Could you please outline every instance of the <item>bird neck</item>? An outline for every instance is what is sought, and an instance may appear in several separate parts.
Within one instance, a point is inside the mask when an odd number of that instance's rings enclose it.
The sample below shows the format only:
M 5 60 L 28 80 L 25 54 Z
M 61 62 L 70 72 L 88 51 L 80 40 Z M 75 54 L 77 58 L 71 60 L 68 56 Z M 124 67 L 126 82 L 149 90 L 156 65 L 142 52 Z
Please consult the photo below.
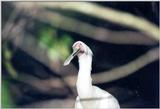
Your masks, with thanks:
M 91 76 L 92 62 L 92 56 L 88 55 L 81 55 L 79 58 L 79 75 L 83 75 L 84 77 Z
M 77 84 L 77 91 L 80 98 L 85 98 L 90 97 L 90 96 L 92 89 L 92 83 L 91 74 L 92 60 L 92 56 L 86 55 L 81 55 L 79 58 L 79 69 L 77 82 L 76 86 Z

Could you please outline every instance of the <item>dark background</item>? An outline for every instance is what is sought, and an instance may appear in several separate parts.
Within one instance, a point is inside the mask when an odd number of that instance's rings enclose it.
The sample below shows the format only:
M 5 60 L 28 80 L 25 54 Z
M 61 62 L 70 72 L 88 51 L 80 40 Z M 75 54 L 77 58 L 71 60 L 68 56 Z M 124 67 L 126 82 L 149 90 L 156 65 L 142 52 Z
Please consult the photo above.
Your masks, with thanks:
M 95 84 L 99 87 L 106 90 L 115 96 L 118 100 L 122 108 L 129 107 L 131 108 L 140 107 L 148 108 L 159 107 L 159 59 L 158 61 L 153 62 L 134 73 L 126 77 L 112 82 L 100 84 Z M 57 33 L 59 36 L 64 33 L 69 35 L 69 37 L 73 40 L 72 45 L 74 41 L 80 40 L 86 43 L 92 50 L 94 55 L 93 58 L 93 65 L 92 70 L 93 74 L 96 73 L 107 70 L 109 70 L 127 63 L 130 61 L 135 59 L 145 53 L 149 50 L 155 47 L 159 47 L 159 43 L 152 45 L 127 45 L 107 43 L 91 39 L 76 33 L 71 32 L 56 28 L 49 25 L 38 22 L 40 25 L 48 27 L 55 28 Z M 16 106 L 21 107 L 26 106 L 32 103 L 48 100 L 57 99 L 64 99 L 70 97 L 73 93 L 69 91 L 63 94 L 59 94 L 55 92 L 55 94 L 47 93 L 42 92 L 30 85 L 18 80 L 11 77 L 6 69 L 7 69 L 4 64 L 5 58 L 4 60 L 3 49 L 2 52 L 2 84 L 5 79 L 10 86 L 9 88 L 11 95 L 13 101 Z M 12 56 L 11 62 L 14 67 L 18 73 L 18 74 L 23 72 L 23 74 L 31 75 L 42 80 L 54 77 L 61 77 L 56 74 L 45 65 L 29 55 L 17 47 L 8 42 L 10 50 L 14 51 L 13 58 Z M 133 14 L 142 17 L 159 26 L 159 2 L 91 2 L 104 7 L 108 7 Z M 80 13 L 76 13 L 71 11 L 58 10 L 54 9 L 59 13 L 65 15 L 65 16 L 74 17 L 80 20 L 94 25 L 103 27 L 111 30 L 120 31 L 128 30 L 133 31 L 137 31 L 137 30 L 123 26 L 104 21 L 104 20 L 85 15 Z M 2 2 L 2 30 L 8 19 L 14 7 L 11 2 Z M 40 27 L 36 28 L 32 28 L 26 27 L 24 30 L 32 34 L 39 34 L 35 32 L 37 32 Z M 77 57 L 72 62 L 78 69 Z M 20 14 L 16 19 L 15 22 L 25 16 Z M 2 46 L 4 46 L 4 41 L 2 41 Z M 73 98 L 76 96 L 75 94 Z M 37 22 L 36 20 L 33 21 Z M 70 50 L 71 52 L 71 45 Z M 18 90 L 19 91 L 13 91 Z

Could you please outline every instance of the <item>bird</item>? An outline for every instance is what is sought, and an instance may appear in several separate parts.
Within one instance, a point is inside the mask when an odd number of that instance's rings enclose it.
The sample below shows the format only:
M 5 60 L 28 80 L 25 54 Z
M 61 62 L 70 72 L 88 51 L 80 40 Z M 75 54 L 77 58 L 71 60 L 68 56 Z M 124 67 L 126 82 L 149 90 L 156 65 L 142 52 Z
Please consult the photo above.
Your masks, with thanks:
M 73 49 L 73 53 L 65 60 L 64 65 L 64 66 L 68 65 L 75 56 L 78 56 L 79 68 L 77 80 L 76 85 L 76 87 L 78 95 L 75 102 L 74 108 L 77 109 L 120 109 L 120 106 L 118 100 L 112 95 L 108 92 L 98 87 L 93 85 L 92 82 L 91 74 L 92 66 L 92 58 L 93 54 L 91 50 L 85 43 L 81 41 L 78 41 L 74 43 L 72 47 Z

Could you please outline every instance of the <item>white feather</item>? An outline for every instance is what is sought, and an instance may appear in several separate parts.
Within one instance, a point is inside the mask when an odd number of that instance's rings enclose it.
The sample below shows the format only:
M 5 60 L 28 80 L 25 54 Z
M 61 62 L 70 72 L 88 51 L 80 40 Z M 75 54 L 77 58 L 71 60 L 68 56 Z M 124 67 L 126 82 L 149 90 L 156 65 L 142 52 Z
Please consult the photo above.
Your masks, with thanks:
M 80 41 L 77 41 L 73 46 L 77 43 L 79 42 L 80 43 L 85 47 L 85 53 L 80 56 L 79 57 L 79 68 L 78 77 L 76 85 L 78 94 L 78 96 L 75 103 L 75 109 L 120 109 L 119 103 L 118 102 L 116 98 L 109 93 L 104 90 L 101 89 L 97 87 L 92 85 L 91 73 L 92 61 L 92 54 L 93 54 L 91 50 L 87 45 Z

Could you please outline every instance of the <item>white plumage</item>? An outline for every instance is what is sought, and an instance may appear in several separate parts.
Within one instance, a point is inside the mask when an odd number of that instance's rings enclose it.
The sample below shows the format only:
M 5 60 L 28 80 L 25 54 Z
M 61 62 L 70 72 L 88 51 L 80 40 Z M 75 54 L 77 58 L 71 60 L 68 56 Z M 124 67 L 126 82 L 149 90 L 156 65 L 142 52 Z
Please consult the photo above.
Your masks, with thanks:
M 68 65 L 73 58 L 77 55 L 78 56 L 79 64 L 79 68 L 78 77 L 76 85 L 78 95 L 76 99 L 75 105 L 75 109 L 120 109 L 119 103 L 118 102 L 115 97 L 114 97 L 109 93 L 104 90 L 103 90 L 98 87 L 92 85 L 91 71 L 92 65 L 92 52 L 90 48 L 84 43 L 80 41 L 78 41 L 73 44 L 73 52 L 65 62 L 64 65 Z

